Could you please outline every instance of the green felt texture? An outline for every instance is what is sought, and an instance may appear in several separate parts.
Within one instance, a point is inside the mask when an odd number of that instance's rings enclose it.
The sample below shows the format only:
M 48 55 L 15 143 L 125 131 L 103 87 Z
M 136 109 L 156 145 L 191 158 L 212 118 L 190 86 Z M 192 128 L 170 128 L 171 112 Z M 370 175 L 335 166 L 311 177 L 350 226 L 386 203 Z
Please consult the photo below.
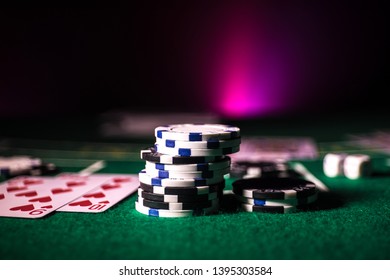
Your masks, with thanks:
M 390 178 L 387 168 L 380 159 L 374 161 L 376 173 L 371 177 L 352 181 L 345 178 L 326 178 L 322 171 L 322 163 L 321 159 L 301 163 L 329 187 L 330 192 L 320 194 L 318 201 L 306 211 L 290 214 L 272 214 L 240 212 L 235 210 L 232 196 L 225 196 L 220 214 L 216 215 L 182 218 L 159 218 L 142 215 L 134 209 L 136 193 L 101 214 L 94 214 L 59 212 L 40 219 L 24 219 L 0 217 L 0 259 L 94 259 L 165 260 L 221 260 L 225 259 L 240 260 L 250 259 L 269 260 L 315 260 L 319 259 L 332 260 L 367 260 L 390 259 Z M 107 167 L 99 172 L 104 173 L 137 173 L 145 164 L 135 156 L 133 158 L 107 161 Z M 63 171 L 78 171 L 82 168 L 62 168 Z M 267 135 L 272 135 L 272 129 L 269 125 L 265 130 Z M 232 178 L 227 183 L 227 189 L 231 188 Z M 321 136 L 318 131 L 319 139 L 325 139 L 330 135 Z M 332 145 L 328 148 L 339 149 L 343 148 Z M 246 123 L 245 129 L 255 126 Z M 284 134 L 289 135 L 291 131 L 286 130 Z
M 98 214 L 68 213 L 55 213 L 45 218 L 32 220 L 24 219 L 0 218 L 0 250 L 2 259 L 169 259 L 331 259 L 388 259 L 390 255 L 389 233 L 390 229 L 390 178 L 381 176 L 352 181 L 344 178 L 332 179 L 319 176 L 333 191 L 321 194 L 318 201 L 310 210 L 291 214 L 270 214 L 237 212 L 225 207 L 224 211 L 217 215 L 185 218 L 158 218 L 143 215 L 134 210 L 135 194 L 105 212 Z M 321 173 L 321 161 L 305 162 L 306 167 L 314 173 Z M 112 162 L 107 170 L 117 170 L 122 174 L 124 166 L 118 165 L 117 169 Z M 134 171 L 142 167 L 142 163 L 129 163 L 130 170 Z M 230 201 L 227 195 L 225 205 Z

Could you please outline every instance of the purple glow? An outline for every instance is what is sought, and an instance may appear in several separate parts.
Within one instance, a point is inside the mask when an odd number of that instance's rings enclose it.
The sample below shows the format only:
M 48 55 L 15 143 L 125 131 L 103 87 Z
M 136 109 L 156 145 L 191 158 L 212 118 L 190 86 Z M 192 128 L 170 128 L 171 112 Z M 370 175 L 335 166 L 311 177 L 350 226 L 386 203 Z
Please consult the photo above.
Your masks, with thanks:
M 258 20 L 255 15 L 251 13 L 251 8 L 237 9 L 231 7 L 226 11 L 225 18 L 220 18 L 219 35 L 216 45 L 217 56 L 215 61 L 211 88 L 214 88 L 213 109 L 223 116 L 236 118 L 240 118 L 269 115 L 280 112 L 292 107 L 293 103 L 285 92 L 289 82 L 287 77 L 286 56 L 288 52 L 283 52 L 284 48 L 279 46 L 265 35 Z

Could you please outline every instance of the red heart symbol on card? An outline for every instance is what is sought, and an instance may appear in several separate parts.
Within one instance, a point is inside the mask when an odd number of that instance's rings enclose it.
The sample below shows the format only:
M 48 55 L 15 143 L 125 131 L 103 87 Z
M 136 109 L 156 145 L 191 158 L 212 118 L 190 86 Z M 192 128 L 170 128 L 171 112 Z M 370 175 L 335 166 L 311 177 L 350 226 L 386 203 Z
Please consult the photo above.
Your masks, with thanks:
M 36 196 L 37 194 L 37 192 L 35 191 L 28 191 L 30 192 L 19 193 L 14 196 L 22 197 L 21 196 L 29 197 Z
M 46 202 L 50 202 L 52 200 L 50 196 L 45 196 L 47 197 L 43 197 L 31 199 L 30 198 L 29 202 L 42 202 L 40 203 Z
M 89 200 L 84 200 L 82 201 L 74 202 L 69 204 L 69 206 L 80 206 L 84 207 L 92 205 L 92 202 Z
M 52 194 L 58 194 L 67 192 L 71 192 L 73 190 L 71 189 L 67 189 L 55 188 L 57 189 L 52 189 Z
M 27 187 L 23 186 L 24 187 L 19 187 L 15 186 L 13 187 L 8 187 L 7 190 L 9 192 L 11 192 L 23 190 L 27 190 Z
M 100 187 L 104 190 L 109 190 L 117 188 L 118 188 L 122 187 L 118 184 L 105 184 Z
M 43 206 L 40 208 L 50 209 L 54 207 L 52 205 L 48 205 L 47 206 Z
M 115 178 L 112 180 L 116 183 L 120 183 L 127 182 L 131 181 L 131 178 L 127 177 L 117 177 L 119 178 Z
M 5 195 L 4 194 L 0 194 L 0 200 L 5 198 Z
M 100 203 L 108 204 L 110 202 L 108 200 L 99 202 L 97 203 Z
M 82 197 L 88 198 L 91 197 L 96 198 L 100 198 L 105 197 L 105 194 L 101 192 L 96 193 L 88 194 L 87 194 Z
M 66 185 L 69 187 L 76 187 L 85 185 L 85 182 L 83 181 L 69 181 L 71 182 L 66 182 Z
M 29 205 L 18 206 L 16 207 L 10 208 L 11 211 L 29 211 L 34 210 L 34 206 L 33 204 L 29 204 Z
M 23 184 L 28 185 L 35 184 L 39 184 L 43 183 L 43 180 L 39 179 L 24 179 L 23 182 Z

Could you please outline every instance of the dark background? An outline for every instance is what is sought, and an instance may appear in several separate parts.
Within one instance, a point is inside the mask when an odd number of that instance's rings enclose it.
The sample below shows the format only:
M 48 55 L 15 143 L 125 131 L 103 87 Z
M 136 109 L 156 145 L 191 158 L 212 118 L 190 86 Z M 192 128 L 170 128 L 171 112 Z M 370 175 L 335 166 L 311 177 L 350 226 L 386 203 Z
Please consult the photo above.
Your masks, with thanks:
M 295 105 L 276 114 L 300 114 L 315 113 L 324 115 L 336 113 L 356 113 L 360 114 L 379 113 L 388 114 L 388 103 L 383 101 L 388 92 L 387 51 L 387 27 L 386 10 L 383 4 L 377 1 L 350 2 L 346 1 L 293 1 L 289 2 L 271 1 L 140 1 L 116 8 L 97 7 L 81 8 L 9 8 L 0 10 L 0 118 L 16 117 L 92 115 L 116 109 L 124 109 L 134 112 L 209 112 L 214 110 L 212 97 L 214 89 L 207 77 L 211 77 L 213 56 L 225 48 L 220 37 L 230 17 L 237 13 L 251 18 L 253 31 L 259 28 L 263 33 L 257 37 L 262 41 L 284 43 L 284 49 L 292 50 L 290 56 L 297 71 L 290 71 L 297 77 L 295 86 L 284 88 L 282 95 L 295 100 Z

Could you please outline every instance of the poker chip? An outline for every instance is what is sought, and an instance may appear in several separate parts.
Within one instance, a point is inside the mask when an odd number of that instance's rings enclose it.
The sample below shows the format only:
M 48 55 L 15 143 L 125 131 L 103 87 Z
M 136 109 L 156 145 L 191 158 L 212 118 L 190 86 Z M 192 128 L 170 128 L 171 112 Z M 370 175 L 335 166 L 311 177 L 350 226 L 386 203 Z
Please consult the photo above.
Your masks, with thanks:
M 156 186 L 183 187 L 187 187 L 202 186 L 220 183 L 224 180 L 224 176 L 218 176 L 211 178 L 206 178 L 208 179 L 202 178 L 166 178 L 152 177 L 147 174 L 145 169 L 143 169 L 139 174 L 139 178 L 140 182 L 147 184 Z
M 221 140 L 213 138 L 210 139 L 206 141 L 191 141 L 193 142 L 186 141 L 182 141 L 165 139 L 161 139 L 157 138 L 156 141 L 155 145 L 156 144 L 162 147 L 173 148 L 178 148 L 201 149 L 218 149 L 239 146 L 241 142 L 241 138 L 237 138 L 229 140 Z
M 212 200 L 216 199 L 221 197 L 222 193 L 223 192 L 214 192 L 206 194 L 196 195 L 171 195 L 157 194 L 149 192 L 147 192 L 141 189 L 138 189 L 138 196 L 143 198 L 144 199 L 155 201 L 176 203 L 181 202 L 198 202 Z
M 241 141 L 239 128 L 220 124 L 176 124 L 167 126 L 160 126 L 154 129 L 156 140 L 154 146 L 146 150 L 141 150 L 140 157 L 146 161 L 145 166 L 139 173 L 139 179 L 140 183 L 136 205 L 136 210 L 145 215 L 163 217 L 184 217 L 219 212 L 219 201 L 222 197 L 225 186 L 225 178 L 230 172 L 231 159 L 228 155 L 239 151 Z
M 192 210 L 209 208 L 213 207 L 214 208 L 218 206 L 219 204 L 219 199 L 210 200 L 194 202 L 167 202 L 155 201 L 146 199 L 139 197 L 138 198 L 138 203 L 146 207 L 157 209 L 170 210 L 175 210 L 173 211 L 180 210 Z
M 281 199 L 298 198 L 307 197 L 313 195 L 317 192 L 317 188 L 315 184 L 309 181 L 303 179 L 293 178 L 252 178 L 248 179 L 239 179 L 232 183 L 233 188 L 233 192 L 237 195 L 249 198 L 258 199 Z
M 239 150 L 239 146 L 235 146 L 231 147 L 214 149 L 204 149 L 182 148 L 174 148 L 162 146 L 161 146 L 157 144 L 153 147 L 155 147 L 156 152 L 164 154 L 173 156 L 190 157 L 217 156 L 221 156 L 238 152 Z
M 301 175 L 289 167 L 287 163 L 283 161 L 255 161 L 257 162 L 249 161 L 232 161 L 231 165 L 231 169 L 230 173 L 231 177 L 240 179 L 245 178 L 271 177 L 295 177 L 299 178 Z
M 189 164 L 208 163 L 215 162 L 220 160 L 224 158 L 224 156 L 196 156 L 198 157 L 192 156 L 175 156 L 164 154 L 157 152 L 156 151 L 154 147 L 152 147 L 147 150 L 141 150 L 141 159 L 152 162 L 166 164 Z
M 30 175 L 34 176 L 49 175 L 57 173 L 58 169 L 55 164 L 43 162 L 40 158 L 36 158 L 28 156 L 12 156 L 8 157 L 0 157 L 0 176 L 3 176 L 7 178 L 22 175 Z
M 187 187 L 169 187 L 155 186 L 147 184 L 140 182 L 140 188 L 145 191 L 148 192 L 156 194 L 171 195 L 182 195 L 195 196 L 199 195 L 212 193 L 217 192 L 222 192 L 225 187 L 225 181 L 223 181 L 218 184 L 214 184 L 205 186 Z
M 269 199 L 256 199 L 248 198 L 240 196 L 237 196 L 239 201 L 242 203 L 254 205 L 259 206 L 294 206 L 305 205 L 313 203 L 317 200 L 318 196 L 318 192 L 313 195 L 296 199 L 294 198 L 279 200 Z
M 171 171 L 154 169 L 146 166 L 145 170 L 148 175 L 152 177 L 167 178 L 207 178 L 222 177 L 230 172 L 230 168 L 226 168 L 218 170 L 210 171 L 195 171 L 191 172 Z
M 174 140 L 183 141 L 206 141 L 210 139 L 225 140 L 232 139 L 240 137 L 240 129 L 237 127 L 227 125 L 219 124 L 173 124 L 175 125 L 164 126 L 160 126 L 155 129 L 155 138 Z
M 292 213 L 297 212 L 297 207 L 289 205 L 290 206 L 259 206 L 248 204 L 243 203 L 242 205 L 241 203 L 241 209 L 247 212 L 253 212 L 272 213 L 281 213 L 279 214 L 288 213 Z
M 160 170 L 175 171 L 181 172 L 204 171 L 212 171 L 221 169 L 228 168 L 230 169 L 230 165 L 231 161 L 229 156 L 226 156 L 221 159 L 217 161 L 213 162 L 209 162 L 193 164 L 166 164 L 147 161 L 145 167 L 148 168 L 152 168 Z
M 150 216 L 168 218 L 189 217 L 193 216 L 197 216 L 214 214 L 218 213 L 219 208 L 219 204 L 213 207 L 201 209 L 189 210 L 171 210 L 157 209 L 144 206 L 136 200 L 135 204 L 135 208 L 139 213 Z

